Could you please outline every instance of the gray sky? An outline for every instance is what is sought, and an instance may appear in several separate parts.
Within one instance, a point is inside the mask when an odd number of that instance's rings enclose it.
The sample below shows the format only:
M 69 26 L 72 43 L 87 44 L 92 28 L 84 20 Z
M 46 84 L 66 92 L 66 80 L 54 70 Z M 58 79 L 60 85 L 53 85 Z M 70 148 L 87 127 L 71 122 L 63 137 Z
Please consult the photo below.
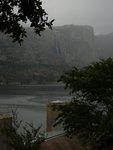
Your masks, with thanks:
M 54 26 L 58 26 L 67 24 L 84 25 L 90 25 L 94 27 L 94 30 L 96 34 L 106 33 L 113 32 L 113 0 L 42 0 L 43 2 L 43 7 L 47 10 L 45 11 L 49 14 L 49 18 L 51 19 L 55 19 Z

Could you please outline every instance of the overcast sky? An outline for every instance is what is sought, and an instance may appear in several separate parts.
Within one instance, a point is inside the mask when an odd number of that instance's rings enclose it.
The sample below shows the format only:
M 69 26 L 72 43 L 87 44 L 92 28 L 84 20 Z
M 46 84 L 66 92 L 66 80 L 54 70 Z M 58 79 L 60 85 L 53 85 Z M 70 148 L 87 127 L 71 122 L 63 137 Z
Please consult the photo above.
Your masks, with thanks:
M 49 18 L 52 19 L 54 18 L 55 19 L 54 26 L 58 26 L 67 24 L 82 25 L 90 25 L 94 27 L 94 30 L 96 34 L 106 33 L 113 32 L 113 0 L 42 0 L 43 2 L 43 7 L 47 10 L 45 11 L 49 14 Z

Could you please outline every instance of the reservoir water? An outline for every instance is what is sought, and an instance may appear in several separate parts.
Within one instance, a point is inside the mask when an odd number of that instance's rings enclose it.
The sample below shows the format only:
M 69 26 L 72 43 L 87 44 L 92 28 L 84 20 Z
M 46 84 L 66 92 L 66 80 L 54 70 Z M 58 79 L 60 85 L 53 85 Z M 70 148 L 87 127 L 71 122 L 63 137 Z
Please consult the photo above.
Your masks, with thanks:
M 71 96 L 70 96 L 68 91 L 64 90 L 64 87 L 60 85 L 38 85 L 36 86 L 1 86 L 0 89 L 0 113 L 9 112 L 10 112 L 13 110 L 17 109 L 19 119 L 23 120 L 25 122 L 32 123 L 37 126 L 38 125 L 42 125 L 43 129 L 46 130 L 46 112 L 47 104 L 52 101 L 57 100 L 67 100 L 71 99 Z

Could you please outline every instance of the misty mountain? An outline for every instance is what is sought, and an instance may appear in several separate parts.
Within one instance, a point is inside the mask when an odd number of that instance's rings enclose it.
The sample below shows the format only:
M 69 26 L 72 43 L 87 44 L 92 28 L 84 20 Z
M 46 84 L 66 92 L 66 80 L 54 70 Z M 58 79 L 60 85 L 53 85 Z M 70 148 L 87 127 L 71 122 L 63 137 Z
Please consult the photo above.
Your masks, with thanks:
M 97 52 L 98 58 L 105 58 L 112 57 L 113 59 L 113 33 L 108 33 L 110 34 L 100 35 L 95 36 L 95 43 Z
M 59 27 L 54 27 L 53 30 L 48 30 L 44 31 L 40 37 L 33 32 L 30 28 L 27 28 L 27 37 L 24 41 L 21 46 L 17 43 L 12 43 L 11 39 L 7 36 L 2 33 L 0 35 L 0 82 L 6 84 L 10 83 L 15 82 L 23 84 L 33 84 L 57 81 L 62 72 L 67 70 L 73 66 L 77 66 L 81 67 L 93 61 L 97 61 L 99 57 L 113 56 L 112 49 L 113 45 L 112 38 L 113 34 L 109 35 L 101 35 L 95 36 L 92 26 L 81 26 L 67 25 Z
M 1 35 L 0 38 L 0 50 L 2 54 L 0 59 L 6 58 L 7 61 L 8 57 L 12 57 L 17 61 L 24 63 L 32 63 L 56 65 L 67 65 L 71 66 L 76 65 L 82 65 L 88 63 L 93 60 L 95 60 L 96 55 L 95 51 L 95 47 L 94 40 L 95 40 L 94 35 L 93 28 L 89 26 L 84 26 L 64 25 L 66 26 L 52 28 L 54 29 L 52 30 L 46 30 L 46 31 L 42 33 L 41 37 L 40 37 L 33 33 L 32 29 L 27 29 L 28 35 L 27 39 L 23 42 L 21 47 L 16 43 L 11 43 L 10 39 L 8 37 Z M 7 52 L 7 57 L 6 55 Z
M 78 66 L 82 66 L 88 63 L 96 58 L 97 56 L 95 51 L 94 36 L 93 28 L 89 26 L 79 26 L 69 25 L 65 26 L 52 28 L 54 29 L 52 31 L 48 30 L 47 31 L 43 33 L 41 37 L 37 37 L 37 41 L 35 40 L 37 44 L 37 46 L 35 44 L 34 50 L 37 47 L 37 48 L 36 53 L 37 51 L 40 58 L 40 60 L 44 63 L 58 65 L 65 65 L 72 66 L 76 65 Z M 32 42 L 33 37 L 31 37 L 31 31 L 29 31 L 30 36 L 29 37 L 31 40 Z

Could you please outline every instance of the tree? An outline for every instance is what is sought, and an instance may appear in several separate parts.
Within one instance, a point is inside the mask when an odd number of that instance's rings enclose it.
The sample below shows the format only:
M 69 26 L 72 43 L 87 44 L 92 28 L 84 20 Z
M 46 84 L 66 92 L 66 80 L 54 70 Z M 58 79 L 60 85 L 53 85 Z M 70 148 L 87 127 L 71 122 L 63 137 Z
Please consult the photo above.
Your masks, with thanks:
M 65 84 L 65 88 L 69 88 L 71 93 L 75 95 L 73 99 L 69 104 L 65 104 L 64 106 L 60 106 L 58 109 L 61 111 L 56 121 L 56 125 L 62 123 L 65 132 L 66 132 L 67 136 L 71 137 L 75 135 L 82 140 L 83 143 L 86 144 L 86 149 L 90 149 L 93 150 L 92 145 L 98 145 L 99 149 L 102 150 L 102 149 L 111 150 L 110 147 L 112 147 L 113 149 L 112 139 L 113 141 L 113 59 L 109 58 L 105 60 L 103 59 L 98 62 L 92 63 L 89 65 L 83 68 L 79 69 L 75 67 L 70 71 L 61 76 L 60 81 L 61 81 Z
M 24 37 L 26 36 L 26 32 L 24 27 L 23 27 L 21 23 L 27 23 L 29 20 L 30 24 L 30 27 L 33 27 L 34 31 L 40 35 L 40 32 L 44 30 L 45 30 L 46 27 L 49 27 L 51 30 L 52 24 L 54 20 L 48 21 L 48 15 L 42 7 L 42 2 L 39 0 L 0 0 L 0 31 L 4 32 L 5 34 L 9 34 L 13 39 L 13 41 L 17 41 L 20 43 L 22 42 Z
M 40 132 L 41 126 L 37 127 L 34 127 L 33 124 L 26 123 L 27 125 L 22 126 L 22 121 L 19 121 L 17 117 L 17 113 L 13 112 L 13 114 L 12 125 L 7 123 L 6 121 L 6 125 L 4 122 L 4 128 L 0 129 L 0 134 L 6 136 L 7 138 L 8 139 L 6 144 L 8 145 L 8 149 L 11 150 L 39 150 L 41 146 L 41 145 L 45 140 L 45 136 L 43 132 L 42 134 L 41 130 Z

